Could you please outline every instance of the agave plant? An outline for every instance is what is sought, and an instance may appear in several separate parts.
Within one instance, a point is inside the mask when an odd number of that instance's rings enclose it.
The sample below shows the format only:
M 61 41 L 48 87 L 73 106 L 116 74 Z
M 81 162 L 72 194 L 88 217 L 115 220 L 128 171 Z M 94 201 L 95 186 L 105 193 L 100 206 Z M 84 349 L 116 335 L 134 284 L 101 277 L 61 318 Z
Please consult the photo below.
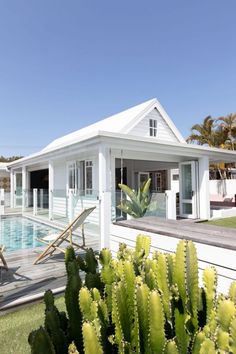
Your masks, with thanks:
M 144 216 L 150 205 L 151 197 L 150 190 L 151 178 L 149 178 L 149 179 L 145 181 L 137 191 L 132 190 L 131 188 L 124 184 L 118 184 L 119 188 L 124 192 L 127 197 L 126 199 L 122 200 L 121 199 L 120 205 L 117 206 L 121 211 L 135 218 L 138 218 Z

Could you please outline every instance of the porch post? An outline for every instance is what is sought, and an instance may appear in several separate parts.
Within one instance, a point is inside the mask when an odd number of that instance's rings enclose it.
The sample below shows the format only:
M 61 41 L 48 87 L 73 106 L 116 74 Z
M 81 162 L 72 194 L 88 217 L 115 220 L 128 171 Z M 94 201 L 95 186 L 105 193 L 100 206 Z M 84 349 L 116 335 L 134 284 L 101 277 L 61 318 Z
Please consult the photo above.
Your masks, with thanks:
M 100 249 L 105 247 L 109 247 L 111 215 L 111 203 L 110 180 L 110 162 L 109 149 L 104 145 L 100 143 L 99 149 L 99 153 L 98 157 L 99 163 L 99 189 L 100 211 Z
M 14 208 L 14 197 L 15 193 L 14 186 L 14 174 L 12 168 L 10 171 L 10 207 L 13 208 Z
M 24 165 L 22 168 L 22 212 L 24 212 L 26 207 L 26 194 L 27 190 L 26 192 L 27 187 L 26 174 L 26 168 Z
M 199 205 L 199 213 L 200 219 L 209 219 L 210 217 L 210 209 L 209 184 L 209 158 L 206 156 L 199 158 L 198 163 L 199 161 L 199 199 L 198 203 Z
M 48 168 L 49 170 L 49 176 L 48 191 L 49 197 L 48 195 L 49 209 L 49 220 L 52 220 L 53 218 L 53 200 L 54 182 L 54 165 L 52 161 L 50 159 Z

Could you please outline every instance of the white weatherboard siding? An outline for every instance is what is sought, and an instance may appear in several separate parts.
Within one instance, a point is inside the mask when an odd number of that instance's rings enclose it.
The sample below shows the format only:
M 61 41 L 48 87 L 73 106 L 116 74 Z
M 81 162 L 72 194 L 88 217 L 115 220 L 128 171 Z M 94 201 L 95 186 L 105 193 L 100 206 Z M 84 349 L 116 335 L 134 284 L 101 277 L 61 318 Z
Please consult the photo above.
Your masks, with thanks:
M 234 201 L 234 196 L 236 193 L 236 179 L 224 180 L 226 179 L 222 180 L 210 180 L 210 188 L 211 200 L 220 201 L 221 201 L 228 198 L 229 200 L 227 201 Z
M 78 215 L 82 210 L 86 208 L 90 208 L 96 206 L 96 209 L 87 217 L 86 222 L 89 222 L 93 224 L 99 224 L 99 201 L 97 196 L 82 196 L 80 197 L 75 197 L 75 203 L 74 216 Z
M 151 112 L 146 115 L 134 128 L 129 131 L 130 135 L 146 137 L 150 137 L 149 126 L 149 120 L 152 119 L 157 120 L 157 136 L 151 138 L 166 141 L 177 142 L 179 141 L 176 136 L 167 124 L 166 122 L 157 110 L 155 107 Z
M 202 276 L 202 270 L 209 266 L 215 265 L 218 275 L 218 286 L 217 288 L 218 292 L 227 293 L 231 282 L 236 279 L 236 270 L 235 261 L 236 251 L 205 244 L 194 242 L 195 246 L 196 246 L 199 264 L 199 280 Z M 141 234 L 146 235 L 151 237 L 151 252 L 156 251 L 167 252 L 165 253 L 175 252 L 177 245 L 180 240 L 178 238 L 156 234 L 150 232 L 146 232 L 111 224 L 110 227 L 110 246 L 113 256 L 116 256 L 120 243 L 126 243 L 128 247 L 133 248 L 135 247 L 135 242 L 137 235 Z
M 59 164 L 54 164 L 54 190 L 59 191 L 59 190 L 61 191 L 66 189 L 67 177 L 67 169 L 66 162 L 62 162 Z

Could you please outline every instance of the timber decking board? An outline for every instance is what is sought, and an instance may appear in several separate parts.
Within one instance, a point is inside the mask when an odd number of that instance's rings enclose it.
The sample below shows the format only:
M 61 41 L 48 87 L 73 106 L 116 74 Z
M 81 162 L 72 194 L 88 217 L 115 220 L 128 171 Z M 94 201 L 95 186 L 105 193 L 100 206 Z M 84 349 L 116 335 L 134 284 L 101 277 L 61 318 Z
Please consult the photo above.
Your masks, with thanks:
M 139 219 L 135 219 L 117 222 L 116 225 L 132 228 L 139 230 L 173 237 L 182 239 L 186 239 L 191 240 L 205 244 L 212 245 L 219 247 L 222 247 L 233 250 L 236 250 L 236 229 L 230 228 L 226 228 L 218 226 L 208 225 L 201 223 L 195 223 L 191 221 L 187 220 L 167 220 L 152 216 L 148 217 L 144 217 Z
M 49 288 L 54 289 L 52 288 L 58 285 L 62 286 L 66 284 L 64 254 L 55 252 L 51 257 L 44 260 L 40 263 L 36 265 L 32 265 L 38 255 L 45 247 L 38 247 L 33 249 L 28 249 L 4 253 L 9 269 L 8 271 L 4 269 L 0 269 L 0 310 L 1 312 L 1 307 L 12 301 L 23 297 L 41 292 Z M 98 240 L 97 238 L 93 240 L 89 239 L 86 246 L 91 247 L 95 250 L 98 250 Z M 76 252 L 82 254 L 84 254 L 83 249 Z

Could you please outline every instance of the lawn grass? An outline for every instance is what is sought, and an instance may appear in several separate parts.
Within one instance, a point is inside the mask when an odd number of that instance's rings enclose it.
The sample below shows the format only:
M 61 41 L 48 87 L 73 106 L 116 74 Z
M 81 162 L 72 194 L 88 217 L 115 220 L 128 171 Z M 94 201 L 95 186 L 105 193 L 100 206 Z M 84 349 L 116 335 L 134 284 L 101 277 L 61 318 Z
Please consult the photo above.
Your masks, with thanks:
M 219 219 L 215 220 L 208 221 L 205 223 L 212 225 L 227 227 L 236 228 L 236 217 L 230 217 L 228 218 Z
M 38 304 L 30 305 L 22 309 L 5 315 L 0 317 L 0 354 L 30 354 L 31 352 L 30 347 L 28 343 L 28 336 L 31 331 L 37 328 L 44 323 L 44 307 L 45 309 L 43 302 Z M 55 302 L 61 312 L 65 309 L 64 297 L 60 297 L 55 300 Z

